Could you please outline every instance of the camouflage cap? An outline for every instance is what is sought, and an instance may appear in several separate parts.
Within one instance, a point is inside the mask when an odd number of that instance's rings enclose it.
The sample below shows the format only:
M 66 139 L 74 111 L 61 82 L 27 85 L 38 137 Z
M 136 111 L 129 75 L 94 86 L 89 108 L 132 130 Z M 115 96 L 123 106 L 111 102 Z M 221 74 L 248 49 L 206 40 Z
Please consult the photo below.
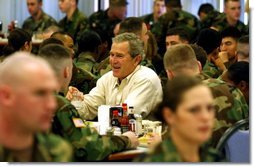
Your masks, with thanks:
M 128 1 L 126 0 L 109 0 L 110 4 L 110 6 L 124 6 L 128 5 Z

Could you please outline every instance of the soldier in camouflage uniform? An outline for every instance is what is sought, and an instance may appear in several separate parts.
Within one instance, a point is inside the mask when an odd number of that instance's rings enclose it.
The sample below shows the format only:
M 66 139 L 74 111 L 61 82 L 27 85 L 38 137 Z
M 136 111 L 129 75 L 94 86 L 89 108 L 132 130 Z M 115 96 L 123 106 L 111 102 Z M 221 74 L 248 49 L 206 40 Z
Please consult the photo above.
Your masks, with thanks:
M 45 13 L 44 12 L 42 9 L 42 0 L 27 0 L 27 4 L 28 10 L 31 16 L 25 20 L 21 28 L 31 33 L 36 32 L 42 33 L 44 30 L 50 26 L 55 25 L 57 25 L 57 22 L 50 16 Z
M 63 19 L 59 21 L 59 27 L 62 28 L 63 31 L 69 33 L 73 38 L 75 43 L 79 38 L 82 32 L 83 31 L 87 28 L 88 22 L 88 20 L 86 16 L 77 8 L 78 2 L 78 0 L 59 0 L 59 6 L 60 10 L 64 13 L 66 13 L 66 15 Z
M 164 55 L 165 51 L 166 51 L 165 44 L 165 40 L 168 29 L 175 27 L 180 27 L 184 29 L 190 34 L 190 38 L 192 42 L 196 37 L 200 29 L 200 24 L 198 19 L 193 15 L 181 9 L 182 8 L 180 0 L 165 0 L 165 3 L 167 8 L 167 12 L 159 18 L 158 22 L 154 24 L 154 26 L 152 30 L 151 31 L 155 36 L 158 43 L 159 51 L 158 51 L 160 55 Z
M 220 154 L 214 149 L 205 144 L 209 139 L 211 135 L 214 121 L 215 111 L 213 107 L 213 99 L 211 91 L 207 86 L 203 84 L 201 80 L 191 76 L 177 76 L 171 80 L 169 80 L 164 89 L 164 97 L 157 113 L 159 120 L 166 122 L 170 130 L 168 132 L 166 137 L 153 151 L 137 161 L 148 162 L 219 162 L 224 160 Z M 202 131 L 196 130 L 202 127 L 206 126 L 206 131 Z
M 163 0 L 154 0 L 153 5 L 153 13 L 148 14 L 141 17 L 143 21 L 144 21 L 147 26 L 148 30 L 151 30 L 153 28 L 153 24 L 157 22 L 159 17 L 163 14 L 165 13 L 166 9 L 165 5 L 165 1 Z
M 68 89 L 68 82 L 70 82 L 72 61 L 70 56 L 70 52 L 63 47 L 59 45 L 48 45 L 41 49 L 40 55 L 48 61 L 54 69 L 60 82 L 60 86 L 59 93 L 56 97 L 57 101 L 57 109 L 54 118 L 52 127 L 52 131 L 57 134 L 63 137 L 67 140 L 73 145 L 74 149 L 74 153 L 75 161 L 97 161 L 105 159 L 109 154 L 126 149 L 135 148 L 138 143 L 134 133 L 130 132 L 125 133 L 121 136 L 100 136 L 96 130 L 94 130 L 84 123 L 84 122 L 80 117 L 77 110 L 75 108 L 64 96 Z M 64 70 L 69 70 L 69 76 L 64 74 Z M 51 57 L 54 55 L 53 60 Z
M 101 10 L 92 14 L 89 18 L 89 28 L 99 33 L 98 31 L 108 32 L 107 37 L 108 44 L 110 47 L 112 43 L 111 38 L 114 37 L 113 31 L 116 25 L 120 22 L 125 19 L 127 12 L 127 7 L 128 3 L 127 0 L 109 0 L 109 7 L 107 10 L 103 11 Z
M 90 72 L 88 71 L 86 71 L 78 67 L 77 67 L 75 63 L 73 63 L 72 80 L 71 78 L 70 86 L 73 86 L 77 88 L 84 93 L 89 93 L 90 90 L 96 85 L 97 77 Z M 75 51 L 73 39 L 67 33 L 61 32 L 56 32 L 52 34 L 51 37 L 55 38 L 63 42 L 64 46 L 70 49 L 72 53 L 72 58 L 74 58 Z
M 79 54 L 75 61 L 75 63 L 78 67 L 83 69 L 84 70 L 92 73 L 95 74 L 93 71 L 94 65 L 95 67 L 99 58 L 100 48 L 100 47 L 102 44 L 101 38 L 100 37 L 96 32 L 87 30 L 82 33 L 81 37 L 78 42 L 78 54 Z
M 240 31 L 242 35 L 246 35 L 249 34 L 247 26 L 239 20 L 241 11 L 241 5 L 240 0 L 224 0 L 224 14 L 220 14 L 215 17 L 213 21 L 212 27 L 217 30 L 220 31 L 230 26 L 234 26 L 235 27 Z
M 239 89 L 231 86 L 220 80 L 216 79 L 212 79 L 205 75 L 200 75 L 200 71 L 201 67 L 197 61 L 195 54 L 193 50 L 190 46 L 183 44 L 179 44 L 168 49 L 164 57 L 164 65 L 167 70 L 168 78 L 172 78 L 176 75 L 186 74 L 190 75 L 194 75 L 202 79 L 204 83 L 208 85 L 212 90 L 213 95 L 215 99 L 214 101 L 216 109 L 216 119 L 214 128 L 214 132 L 212 137 L 211 144 L 215 146 L 220 138 L 227 128 L 232 126 L 236 122 L 243 119 L 248 118 L 249 109 L 245 99 L 243 95 Z
M 197 41 L 197 43 L 196 44 L 201 47 L 206 51 L 207 55 L 207 60 L 203 68 L 202 72 L 207 75 L 213 78 L 218 78 L 222 73 L 222 72 L 226 70 L 226 68 L 227 64 L 225 62 L 225 65 L 219 57 L 219 47 L 221 43 L 221 38 L 222 40 L 220 33 L 215 30 L 207 28 L 200 31 Z
M 0 75 L 1 80 L 0 83 L 0 93 L 7 95 L 0 97 L 0 106 L 1 110 L 0 115 L 0 161 L 15 162 L 67 162 L 72 160 L 72 147 L 65 141 L 59 137 L 52 134 L 45 134 L 50 128 L 54 112 L 56 108 L 56 102 L 53 94 L 58 85 L 53 71 L 45 61 L 28 53 L 22 52 L 24 53 L 17 53 L 4 60 L 1 64 Z

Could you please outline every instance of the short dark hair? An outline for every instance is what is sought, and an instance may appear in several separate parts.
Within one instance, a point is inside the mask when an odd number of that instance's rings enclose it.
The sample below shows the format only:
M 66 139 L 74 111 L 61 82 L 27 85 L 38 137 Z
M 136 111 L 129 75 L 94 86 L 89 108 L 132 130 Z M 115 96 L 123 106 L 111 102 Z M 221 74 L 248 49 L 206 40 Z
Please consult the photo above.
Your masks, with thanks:
M 58 44 L 50 44 L 46 45 L 40 49 L 39 54 L 40 56 L 45 57 L 49 57 L 57 60 L 61 58 L 71 58 L 71 52 L 67 48 L 62 45 Z
M 60 73 L 65 61 L 70 61 L 72 60 L 71 57 L 72 54 L 71 54 L 70 50 L 63 46 L 58 44 L 49 44 L 41 48 L 38 55 L 46 60 L 54 70 L 57 76 L 59 76 Z
M 190 36 L 187 31 L 183 28 L 179 27 L 176 27 L 168 29 L 167 34 L 167 36 L 177 35 L 179 36 L 181 40 L 185 40 L 189 42 L 190 40 Z
M 91 52 L 96 52 L 94 51 L 98 50 L 98 46 L 102 43 L 100 36 L 94 31 L 87 30 L 83 32 L 80 37 L 78 41 L 78 51 L 79 53 L 88 51 Z
M 181 1 L 182 0 L 165 0 L 165 4 L 167 7 L 178 8 L 182 8 Z
M 221 37 L 223 38 L 227 37 L 231 37 L 235 39 L 236 40 L 237 40 L 241 37 L 241 33 L 238 29 L 238 28 L 231 26 L 229 27 L 228 27 L 221 31 Z
M 40 48 L 41 48 L 49 44 L 58 44 L 64 46 L 63 42 L 58 39 L 51 37 L 47 39 L 46 39 L 40 44 Z
M 142 32 L 142 27 L 143 23 L 144 23 L 142 19 L 137 17 L 129 17 L 127 18 L 123 21 L 120 23 L 119 32 L 118 34 L 121 34 L 127 32 L 133 33 L 139 36 L 140 36 L 141 30 Z
M 245 82 L 249 83 L 249 63 L 244 61 L 239 61 L 241 62 L 237 62 L 233 64 L 229 67 L 227 72 L 228 74 L 228 79 L 234 82 L 235 85 L 239 84 L 242 81 L 247 81 Z
M 201 47 L 196 44 L 190 44 L 190 45 L 194 51 L 197 59 L 201 64 L 202 68 L 203 68 L 206 63 L 207 59 L 207 54 L 205 50 Z
M 202 14 L 200 13 L 202 12 L 207 14 L 212 11 L 214 10 L 214 8 L 212 4 L 208 3 L 203 3 L 205 4 L 201 4 L 198 11 L 198 15 Z
M 30 43 L 32 40 L 32 34 L 31 34 L 25 30 L 19 28 L 15 28 L 14 30 L 10 32 L 9 36 L 7 37 L 8 39 L 8 43 L 3 49 L 3 53 L 6 57 L 7 56 L 15 52 L 20 50 L 25 44 L 26 42 Z
M 52 33 L 50 37 L 56 38 L 56 36 L 61 35 L 59 36 L 67 35 L 71 37 L 73 40 L 73 36 L 69 33 L 64 31 L 56 31 L 58 32 L 54 32 L 53 35 Z

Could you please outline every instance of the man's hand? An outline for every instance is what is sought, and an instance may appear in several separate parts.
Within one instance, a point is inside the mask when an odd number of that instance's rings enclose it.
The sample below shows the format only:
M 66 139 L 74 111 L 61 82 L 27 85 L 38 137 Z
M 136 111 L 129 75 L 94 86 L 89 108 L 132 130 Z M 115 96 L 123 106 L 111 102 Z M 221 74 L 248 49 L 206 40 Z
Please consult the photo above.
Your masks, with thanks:
M 126 132 L 121 135 L 126 136 L 129 138 L 129 139 L 131 143 L 131 148 L 137 148 L 137 147 L 139 144 L 138 138 L 136 137 L 135 133 L 134 133 L 130 131 Z
M 69 85 L 69 89 L 66 95 L 66 98 L 70 101 L 74 100 L 83 101 L 84 97 L 83 93 L 78 90 L 77 88 L 70 86 Z

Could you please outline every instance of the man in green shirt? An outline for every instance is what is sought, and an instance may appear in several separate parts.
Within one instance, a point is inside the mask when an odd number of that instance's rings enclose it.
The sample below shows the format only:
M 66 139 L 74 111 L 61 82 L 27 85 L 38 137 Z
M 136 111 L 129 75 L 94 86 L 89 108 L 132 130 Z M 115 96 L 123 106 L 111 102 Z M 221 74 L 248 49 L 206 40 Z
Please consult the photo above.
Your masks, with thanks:
M 22 26 L 22 29 L 32 33 L 41 33 L 49 27 L 55 25 L 57 25 L 57 23 L 54 18 L 53 18 L 47 14 L 42 10 L 43 1 L 41 0 L 27 0 L 27 7 L 29 12 L 31 16 L 25 20 Z
M 63 29 L 62 30 L 68 33 L 73 37 L 75 43 L 77 41 L 79 37 L 81 32 L 87 28 L 87 17 L 79 10 L 77 6 L 78 4 L 78 0 L 59 0 L 59 7 L 62 12 L 66 14 L 66 15 L 63 19 L 59 21 L 59 27 Z

